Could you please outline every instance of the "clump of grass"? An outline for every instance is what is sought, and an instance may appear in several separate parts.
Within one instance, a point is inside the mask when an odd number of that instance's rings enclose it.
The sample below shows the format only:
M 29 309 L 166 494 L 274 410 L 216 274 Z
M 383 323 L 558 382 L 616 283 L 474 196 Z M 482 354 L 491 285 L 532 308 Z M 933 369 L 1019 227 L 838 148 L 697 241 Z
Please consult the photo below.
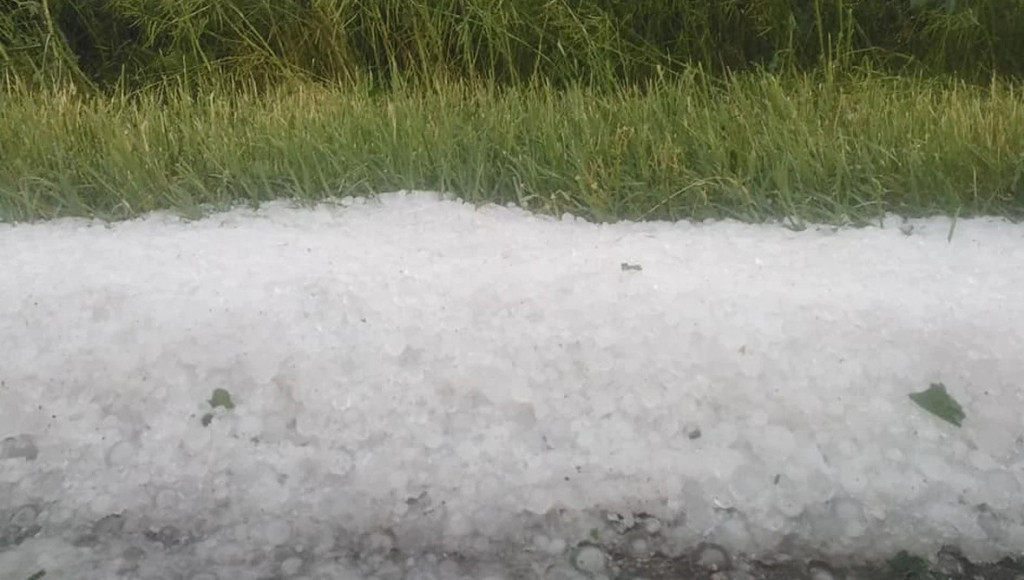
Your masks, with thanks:
M 115 219 L 164 208 L 199 216 L 205 208 L 283 198 L 315 200 L 330 196 L 408 189 L 442 190 L 476 202 L 516 203 L 533 210 L 557 215 L 568 212 L 594 220 L 732 217 L 753 221 L 783 217 L 824 222 L 866 222 L 889 210 L 909 216 L 940 213 L 1020 215 L 1024 200 L 1024 102 L 1018 85 L 996 81 L 987 86 L 867 73 L 838 77 L 823 72 L 802 75 L 738 74 L 721 80 L 693 69 L 685 75 L 643 89 L 624 87 L 615 92 L 585 87 L 554 88 L 546 85 L 503 89 L 472 82 L 437 83 L 433 88 L 406 87 L 379 94 L 370 83 L 339 91 L 306 82 L 267 91 L 230 86 L 198 96 L 186 86 L 113 97 L 85 97 L 70 89 L 13 91 L 0 109 L 0 219 L 19 220 L 83 214 Z

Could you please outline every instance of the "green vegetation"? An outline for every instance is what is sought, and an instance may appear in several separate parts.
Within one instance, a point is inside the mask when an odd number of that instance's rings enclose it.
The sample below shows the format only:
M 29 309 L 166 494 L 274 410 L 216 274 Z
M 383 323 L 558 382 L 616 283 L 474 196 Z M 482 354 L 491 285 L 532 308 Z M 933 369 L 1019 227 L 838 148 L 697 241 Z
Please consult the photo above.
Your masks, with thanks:
M 932 580 L 937 577 L 931 573 L 927 562 L 921 557 L 908 554 L 906 551 L 901 551 L 887 563 L 889 575 L 889 577 L 896 578 L 903 580 Z
M 173 76 L 232 76 L 235 80 L 269 82 L 292 76 L 347 83 L 366 76 L 379 83 L 430 82 L 443 78 L 513 84 L 541 81 L 557 87 L 584 83 L 606 87 L 641 82 L 697 66 L 714 74 L 763 66 L 776 69 L 875 62 L 896 70 L 925 70 L 965 74 L 985 82 L 992 73 L 1020 76 L 1024 71 L 1024 0 L 632 0 L 513 0 L 502 2 L 490 0 L 196 0 L 79 2 L 70 0 L 6 0 L 0 16 L 0 57 L 11 75 L 37 83 L 63 78 L 102 89 L 114 85 L 145 86 Z
M 280 198 L 314 201 L 328 196 L 410 189 L 444 190 L 474 202 L 516 203 L 540 213 L 571 213 L 595 220 L 735 217 L 746 220 L 787 219 L 797 228 L 803 220 L 863 223 L 889 211 L 905 214 L 1024 215 L 1024 4 L 1024 0 L 725 0 L 721 2 L 518 0 L 383 0 L 374 3 L 343 0 L 202 0 L 84 2 L 8 0 L 0 22 L 0 220 L 25 220 L 74 215 L 119 219 L 166 207 L 192 217 L 213 209 Z
M 169 206 L 196 217 L 207 207 L 226 207 L 239 201 L 254 203 L 280 197 L 314 200 L 327 195 L 363 194 L 400 189 L 429 189 L 453 192 L 475 202 L 517 203 L 530 209 L 557 215 L 566 211 L 597 220 L 734 216 L 748 221 L 782 217 L 833 222 L 865 222 L 888 210 L 906 214 L 947 213 L 1019 213 L 1024 204 L 1024 104 L 1020 88 L 998 82 L 986 87 L 869 75 L 840 82 L 809 75 L 786 78 L 752 72 L 719 83 L 697 73 L 646 91 L 532 88 L 499 90 L 451 84 L 431 90 L 395 90 L 380 98 L 367 89 L 339 91 L 310 84 L 276 89 L 264 94 L 240 92 L 190 96 L 186 91 L 133 97 L 83 99 L 68 91 L 22 91 L 9 96 L 0 113 L 0 214 L 16 220 L 82 214 L 114 219 Z
M 208 402 L 212 408 L 222 407 L 227 410 L 231 410 L 235 407 L 230 394 L 226 389 L 220 388 L 216 388 L 212 393 L 211 399 Z
M 207 402 L 214 411 L 219 407 L 229 411 L 236 407 L 229 392 L 221 387 L 213 390 L 211 397 Z M 203 413 L 200 419 L 201 424 L 205 427 L 209 426 L 212 422 L 215 416 L 213 412 Z
M 962 421 L 967 417 L 957 401 L 950 396 L 944 384 L 940 383 L 932 383 L 927 390 L 909 394 L 910 399 L 919 406 L 940 418 L 958 427 L 962 426 Z

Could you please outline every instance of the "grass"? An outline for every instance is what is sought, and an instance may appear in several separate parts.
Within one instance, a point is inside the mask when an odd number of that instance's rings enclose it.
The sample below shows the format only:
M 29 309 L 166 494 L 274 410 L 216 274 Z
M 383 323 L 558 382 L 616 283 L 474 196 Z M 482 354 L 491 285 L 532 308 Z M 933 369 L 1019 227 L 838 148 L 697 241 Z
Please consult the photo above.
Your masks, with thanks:
M 717 2 L 658 0 L 576 2 L 572 0 L 383 0 L 373 3 L 342 0 L 109 1 L 101 3 L 12 0 L 0 18 L 0 220 L 15 221 L 74 215 L 118 220 L 165 207 L 196 218 L 210 209 L 287 197 L 301 200 L 411 188 L 447 191 L 476 202 L 514 203 L 545 214 L 571 213 L 595 220 L 733 217 L 746 220 L 787 219 L 794 228 L 806 221 L 863 223 L 883 213 L 1020 216 L 1024 207 L 1024 61 L 1012 57 L 1024 49 L 1024 0 L 725 0 Z
M 716 78 L 693 69 L 686 74 L 642 89 L 625 87 L 612 91 L 581 87 L 557 89 L 542 85 L 506 89 L 473 82 L 450 82 L 380 91 L 367 84 L 340 89 L 307 82 L 283 84 L 269 90 L 225 88 L 197 91 L 183 83 L 155 90 L 109 96 L 83 95 L 72 88 L 47 90 L 10 86 L 0 97 L 0 219 L 18 221 L 77 215 L 119 220 L 164 207 L 195 217 L 209 209 L 282 198 L 312 201 L 332 196 L 410 189 L 441 190 L 475 202 L 516 203 L 534 211 L 557 215 L 567 212 L 594 220 L 732 217 L 752 221 L 787 218 L 798 228 L 802 220 L 861 224 L 885 213 L 1020 216 L 1024 207 L 1024 95 L 1020 84 L 994 80 L 987 86 L 917 77 L 891 77 L 866 71 L 836 76 L 826 71 L 786 75 L 752 72 Z
M 1024 0 L 635 0 L 627 3 L 620 0 L 378 0 L 370 3 L 353 0 L 195 0 L 74 2 L 66 0 L 6 0 L 0 15 L 0 72 L 40 85 L 54 79 L 72 80 L 83 91 L 124 83 L 135 89 L 169 76 L 226 75 L 269 82 L 296 74 L 325 81 L 348 83 L 367 76 L 385 85 L 395 79 L 428 81 L 443 76 L 513 85 L 540 80 L 561 87 L 580 82 L 608 87 L 624 83 L 642 83 L 693 64 L 717 73 L 763 65 L 777 68 L 815 66 L 821 61 L 854 61 L 869 57 L 895 71 L 909 67 L 985 79 L 993 75 L 1024 76 L 1024 33 Z

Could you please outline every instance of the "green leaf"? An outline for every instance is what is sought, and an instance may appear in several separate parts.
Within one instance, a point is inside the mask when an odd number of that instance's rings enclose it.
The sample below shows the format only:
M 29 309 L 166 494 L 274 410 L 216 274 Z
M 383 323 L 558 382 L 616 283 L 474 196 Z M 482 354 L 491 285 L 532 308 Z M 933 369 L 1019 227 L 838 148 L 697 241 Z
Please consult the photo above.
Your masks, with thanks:
M 219 387 L 213 391 L 212 397 L 209 401 L 211 408 L 222 407 L 226 409 L 233 409 L 235 406 L 228 391 Z
M 927 562 L 922 558 L 911 555 L 905 551 L 901 551 L 893 558 L 888 563 L 889 570 L 893 577 L 908 580 L 929 580 L 933 576 L 929 573 Z
M 931 384 L 927 390 L 909 394 L 910 399 L 919 406 L 942 419 L 959 427 L 966 416 L 961 406 L 948 393 L 944 384 L 940 382 Z

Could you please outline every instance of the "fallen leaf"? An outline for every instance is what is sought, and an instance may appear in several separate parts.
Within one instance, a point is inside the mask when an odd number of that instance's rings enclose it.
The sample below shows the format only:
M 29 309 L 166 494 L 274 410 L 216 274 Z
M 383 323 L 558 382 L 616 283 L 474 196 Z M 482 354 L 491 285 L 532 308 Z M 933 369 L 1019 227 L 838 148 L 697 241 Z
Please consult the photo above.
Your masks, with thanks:
M 940 382 L 931 384 L 927 390 L 909 394 L 910 399 L 922 408 L 948 422 L 960 427 L 966 415 L 958 402 L 949 395 L 944 384 Z
M 212 397 L 209 401 L 211 408 L 222 407 L 226 409 L 233 409 L 235 406 L 228 391 L 222 388 L 218 388 L 213 391 Z

